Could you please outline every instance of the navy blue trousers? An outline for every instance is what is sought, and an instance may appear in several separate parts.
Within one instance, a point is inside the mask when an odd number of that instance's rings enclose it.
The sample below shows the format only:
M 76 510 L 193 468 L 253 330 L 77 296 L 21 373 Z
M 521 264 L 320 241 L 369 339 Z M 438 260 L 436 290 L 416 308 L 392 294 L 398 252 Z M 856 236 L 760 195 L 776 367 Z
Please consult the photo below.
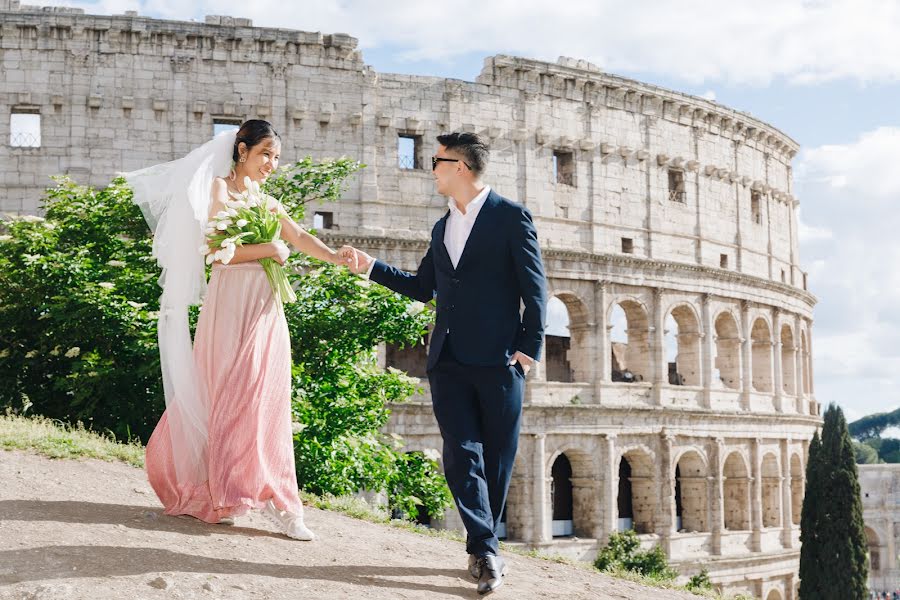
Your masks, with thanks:
M 446 479 L 467 532 L 467 553 L 479 556 L 498 553 L 498 541 L 496 533 L 505 504 L 518 443 L 525 380 L 520 365 L 483 367 L 459 364 L 446 340 L 439 359 L 428 375 L 432 394 L 433 410 L 443 438 L 443 460 Z

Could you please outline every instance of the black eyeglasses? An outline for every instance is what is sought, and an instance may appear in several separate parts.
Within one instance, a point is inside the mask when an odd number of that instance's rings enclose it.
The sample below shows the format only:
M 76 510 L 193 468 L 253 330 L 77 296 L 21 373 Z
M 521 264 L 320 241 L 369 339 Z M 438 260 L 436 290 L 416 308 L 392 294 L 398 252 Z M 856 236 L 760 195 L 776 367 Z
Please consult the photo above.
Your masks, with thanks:
M 471 170 L 471 167 L 466 162 L 461 159 L 457 159 L 437 157 L 431 156 L 432 166 L 432 170 L 435 170 L 438 162 L 444 161 L 445 162 L 462 162 L 465 166 Z

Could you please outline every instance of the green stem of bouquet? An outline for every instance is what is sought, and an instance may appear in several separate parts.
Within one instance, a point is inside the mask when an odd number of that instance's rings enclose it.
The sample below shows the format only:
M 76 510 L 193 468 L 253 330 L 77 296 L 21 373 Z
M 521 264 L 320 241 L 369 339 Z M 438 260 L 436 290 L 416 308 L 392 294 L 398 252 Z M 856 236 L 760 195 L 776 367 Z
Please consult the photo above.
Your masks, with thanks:
M 266 274 L 272 288 L 276 300 L 280 303 L 291 303 L 296 301 L 296 295 L 284 271 L 284 267 L 271 258 L 264 258 L 259 260 Z

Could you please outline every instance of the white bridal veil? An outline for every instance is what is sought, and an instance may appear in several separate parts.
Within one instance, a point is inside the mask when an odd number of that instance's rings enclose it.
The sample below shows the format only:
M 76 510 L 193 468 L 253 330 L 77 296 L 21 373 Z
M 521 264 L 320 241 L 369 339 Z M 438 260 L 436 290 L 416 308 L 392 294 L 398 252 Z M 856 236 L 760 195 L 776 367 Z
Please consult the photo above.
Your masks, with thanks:
M 163 271 L 158 283 L 162 288 L 158 327 L 161 367 L 168 420 L 178 485 L 199 484 L 207 480 L 208 401 L 206 389 L 194 366 L 188 319 L 188 306 L 200 303 L 206 292 L 204 258 L 198 250 L 205 241 L 205 229 L 211 197 L 212 182 L 215 177 L 227 175 L 231 169 L 236 130 L 230 130 L 220 134 L 181 159 L 122 174 L 134 192 L 134 201 L 140 208 L 153 233 L 153 254 Z

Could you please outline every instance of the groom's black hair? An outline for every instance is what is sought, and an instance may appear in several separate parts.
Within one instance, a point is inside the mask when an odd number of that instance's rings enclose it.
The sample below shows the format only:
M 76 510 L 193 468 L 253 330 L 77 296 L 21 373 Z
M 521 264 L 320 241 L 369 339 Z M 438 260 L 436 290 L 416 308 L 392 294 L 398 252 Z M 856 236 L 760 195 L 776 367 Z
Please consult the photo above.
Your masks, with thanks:
M 280 141 L 280 137 L 273 127 L 268 121 L 257 119 L 252 119 L 244 122 L 240 127 L 237 133 L 233 150 L 233 159 L 236 163 L 240 159 L 238 147 L 241 142 L 246 144 L 248 150 L 266 139 L 275 139 Z
M 455 152 L 463 156 L 467 164 L 476 176 L 480 177 L 484 172 L 489 161 L 489 146 L 487 140 L 478 134 L 469 132 L 454 132 L 437 136 L 437 141 L 447 149 Z

